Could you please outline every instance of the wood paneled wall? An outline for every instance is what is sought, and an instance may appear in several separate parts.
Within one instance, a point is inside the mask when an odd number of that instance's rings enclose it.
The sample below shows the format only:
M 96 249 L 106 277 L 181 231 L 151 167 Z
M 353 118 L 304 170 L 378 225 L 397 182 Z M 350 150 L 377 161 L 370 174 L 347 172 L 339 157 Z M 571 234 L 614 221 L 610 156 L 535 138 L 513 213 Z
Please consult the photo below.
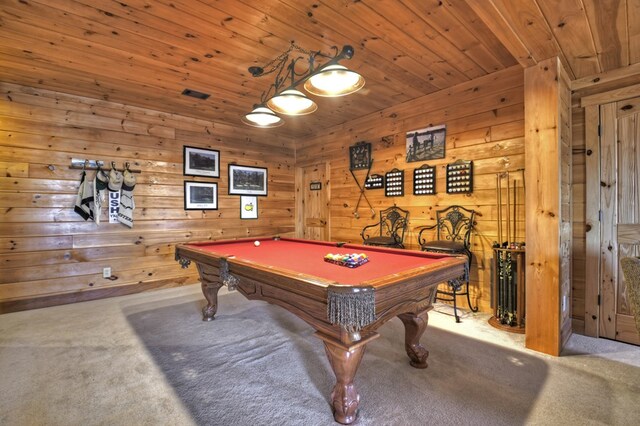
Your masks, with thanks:
M 519 65 L 460 85 L 395 106 L 319 133 L 314 137 L 299 143 L 297 150 L 297 165 L 302 166 L 326 162 L 330 162 L 331 208 L 331 240 L 362 242 L 360 232 L 365 225 L 373 223 L 366 202 L 362 200 L 359 207 L 360 218 L 355 218 L 353 212 L 358 200 L 359 191 L 349 171 L 348 147 L 360 141 L 372 142 L 373 166 L 371 172 L 382 174 L 396 167 L 405 171 L 405 197 L 385 198 L 383 190 L 369 190 L 365 193 L 377 211 L 395 204 L 410 211 L 410 226 L 404 240 L 408 249 L 419 249 L 417 242 L 418 226 L 434 224 L 436 210 L 455 204 L 478 211 L 477 226 L 472 238 L 473 261 L 471 275 L 472 301 L 477 301 L 483 311 L 490 311 L 492 243 L 497 239 L 497 205 L 496 174 L 509 171 L 518 181 L 516 216 L 518 240 L 524 240 L 524 196 L 521 171 L 524 167 L 524 129 L 523 70 Z M 406 163 L 406 132 L 437 124 L 447 124 L 445 159 Z M 445 188 L 445 165 L 458 159 L 474 160 L 474 189 L 472 194 L 466 195 L 447 194 Z M 412 176 L 413 170 L 426 163 L 437 167 L 437 194 L 430 196 L 412 196 Z M 367 172 L 360 170 L 355 172 L 361 184 Z M 460 299 L 461 305 L 466 307 L 466 300 Z
M 0 312 L 25 309 L 180 285 L 198 281 L 195 268 L 182 270 L 174 260 L 174 246 L 178 242 L 277 234 L 294 235 L 294 170 L 295 152 L 293 141 L 258 130 L 231 127 L 223 124 L 114 103 L 10 84 L 0 83 L 2 96 L 0 100 Z M 116 162 L 119 168 L 128 160 L 134 169 L 141 169 L 134 192 L 136 205 L 133 230 L 118 224 L 108 224 L 105 210 L 101 225 L 83 220 L 72 210 L 82 171 L 69 168 L 71 158 L 85 158 Z M 239 197 L 227 195 L 227 166 L 230 162 L 269 168 L 268 197 L 259 197 L 259 220 L 244 221 L 239 219 Z M 221 176 L 217 179 L 183 177 L 183 145 L 217 149 L 221 156 Z M 183 184 L 185 180 L 218 182 L 219 209 L 211 211 L 185 211 L 183 207 Z M 112 279 L 102 279 L 102 269 L 107 266 L 112 267 Z

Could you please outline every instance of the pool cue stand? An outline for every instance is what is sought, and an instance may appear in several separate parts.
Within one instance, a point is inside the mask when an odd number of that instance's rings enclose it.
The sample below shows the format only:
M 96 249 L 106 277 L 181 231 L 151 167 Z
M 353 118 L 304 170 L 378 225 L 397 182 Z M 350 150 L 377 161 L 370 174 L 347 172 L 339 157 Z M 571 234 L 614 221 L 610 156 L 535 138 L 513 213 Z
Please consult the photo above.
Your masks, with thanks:
M 494 256 L 494 273 L 492 299 L 493 315 L 489 320 L 489 324 L 498 329 L 521 334 L 525 333 L 525 275 L 526 261 L 524 243 L 511 243 L 505 247 L 495 244 L 493 248 Z

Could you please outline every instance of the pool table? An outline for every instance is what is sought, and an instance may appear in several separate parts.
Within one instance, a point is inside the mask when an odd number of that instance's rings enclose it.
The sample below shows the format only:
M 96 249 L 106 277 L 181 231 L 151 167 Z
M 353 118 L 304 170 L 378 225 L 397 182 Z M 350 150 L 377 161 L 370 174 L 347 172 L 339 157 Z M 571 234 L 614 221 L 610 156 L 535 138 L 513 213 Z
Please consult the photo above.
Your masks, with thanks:
M 176 258 L 185 268 L 193 261 L 197 266 L 207 304 L 203 309 L 204 320 L 213 320 L 218 306 L 217 293 L 224 284 L 231 290 L 236 289 L 248 299 L 263 300 L 280 306 L 304 320 L 316 330 L 316 336 L 322 340 L 336 380 L 331 396 L 335 420 L 343 424 L 355 422 L 360 397 L 354 385 L 353 380 L 367 344 L 378 337 L 377 328 L 394 317 L 398 316 L 405 326 L 405 348 L 413 368 L 427 368 L 428 351 L 420 344 L 420 338 L 426 328 L 438 284 L 444 281 L 458 279 L 466 273 L 466 258 L 426 252 L 287 238 L 266 238 L 229 240 L 182 244 L 176 246 Z M 323 258 L 328 254 L 365 253 L 369 261 L 354 268 L 327 262 Z

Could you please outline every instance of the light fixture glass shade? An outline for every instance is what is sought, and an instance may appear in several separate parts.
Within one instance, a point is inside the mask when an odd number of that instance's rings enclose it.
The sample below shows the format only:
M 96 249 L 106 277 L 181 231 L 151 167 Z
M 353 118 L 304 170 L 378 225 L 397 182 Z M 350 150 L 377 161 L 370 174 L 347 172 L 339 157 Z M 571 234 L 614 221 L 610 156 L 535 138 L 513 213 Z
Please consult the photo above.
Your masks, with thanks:
M 304 85 L 305 90 L 314 95 L 328 97 L 335 97 L 347 95 L 355 92 L 362 88 L 365 84 L 364 78 L 356 72 L 348 69 L 340 64 L 333 64 L 326 67 L 306 81 Z
M 291 88 L 285 90 L 271 98 L 267 103 L 268 107 L 275 112 L 288 115 L 304 115 L 309 114 L 317 110 L 317 104 L 301 92 Z
M 266 128 L 271 128 L 280 126 L 284 124 L 284 120 L 268 108 L 263 105 L 258 105 L 254 110 L 242 117 L 242 121 L 250 126 Z

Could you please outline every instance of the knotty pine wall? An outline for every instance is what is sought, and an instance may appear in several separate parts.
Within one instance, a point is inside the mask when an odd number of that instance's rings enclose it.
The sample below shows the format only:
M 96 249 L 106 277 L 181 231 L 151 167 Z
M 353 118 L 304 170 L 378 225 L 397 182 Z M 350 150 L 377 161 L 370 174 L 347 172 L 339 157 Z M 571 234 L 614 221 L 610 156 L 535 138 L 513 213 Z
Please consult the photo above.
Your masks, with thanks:
M 516 219 L 518 240 L 524 240 L 524 194 L 522 190 L 522 174 L 518 170 L 524 169 L 524 113 L 523 70 L 519 65 L 511 68 L 399 105 L 328 130 L 299 144 L 297 151 L 297 166 L 329 162 L 331 170 L 330 180 L 331 190 L 331 239 L 337 241 L 362 242 L 360 231 L 365 225 L 373 223 L 364 198 L 359 205 L 360 218 L 355 218 L 353 214 L 359 195 L 357 186 L 349 172 L 348 148 L 356 142 L 365 141 L 372 143 L 373 173 L 383 174 L 396 167 L 405 171 L 405 197 L 385 198 L 383 190 L 367 190 L 367 195 L 376 212 L 394 204 L 410 211 L 410 225 L 404 241 L 408 249 L 419 249 L 417 242 L 418 226 L 435 224 L 435 211 L 456 204 L 478 211 L 477 226 L 472 239 L 473 263 L 471 272 L 472 300 L 477 300 L 482 311 L 490 311 L 490 295 L 492 244 L 497 238 L 497 207 L 496 174 L 508 171 L 518 179 Z M 406 148 L 405 136 L 406 132 L 438 124 L 447 124 L 446 151 L 444 159 L 407 163 L 405 159 Z M 474 160 L 474 189 L 471 195 L 449 195 L 445 189 L 445 166 L 458 159 Z M 437 194 L 430 196 L 412 196 L 412 170 L 425 163 L 437 166 Z M 361 184 L 367 171 L 360 170 L 355 172 Z M 503 203 L 506 198 L 506 190 L 503 194 Z M 503 207 L 503 218 L 507 214 Z
M 294 169 L 295 153 L 293 141 L 245 128 L 234 128 L 217 123 L 104 101 L 0 82 L 1 93 L 0 106 L 0 313 L 181 285 L 198 281 L 194 267 L 184 270 L 174 261 L 174 245 L 179 242 L 279 234 L 294 235 Z M 136 205 L 133 230 L 118 224 L 109 224 L 104 210 L 102 224 L 86 222 L 72 211 L 82 171 L 69 168 L 71 158 L 85 158 L 116 162 L 119 169 L 128 160 L 134 169 L 141 169 L 134 193 Z M 268 168 L 268 197 L 259 197 L 259 220 L 239 220 L 239 196 L 227 196 L 227 165 L 231 162 Z M 217 179 L 183 177 L 183 145 L 217 149 L 221 156 L 221 176 Z M 214 211 L 184 211 L 183 206 L 183 180 L 218 182 L 219 209 Z M 112 267 L 112 279 L 102 279 L 102 268 Z

